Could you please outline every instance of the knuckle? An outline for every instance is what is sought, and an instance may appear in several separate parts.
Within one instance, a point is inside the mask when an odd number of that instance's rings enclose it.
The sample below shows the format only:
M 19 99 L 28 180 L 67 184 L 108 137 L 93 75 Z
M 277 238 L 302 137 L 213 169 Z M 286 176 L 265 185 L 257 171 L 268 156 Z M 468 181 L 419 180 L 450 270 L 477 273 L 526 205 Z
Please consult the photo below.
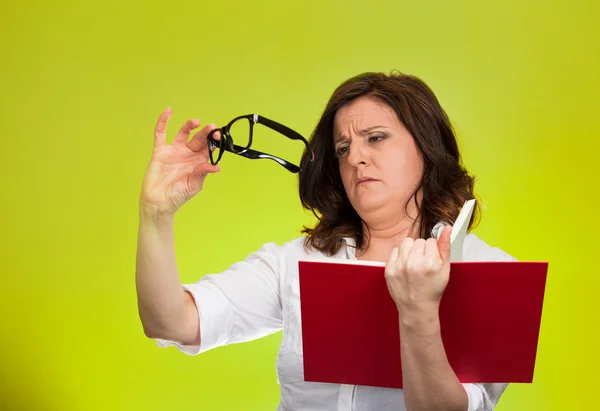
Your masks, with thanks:
M 426 271 L 431 272 L 436 270 L 436 265 L 435 261 L 429 260 L 428 259 L 426 266 Z
M 195 119 L 190 119 L 184 124 L 183 128 L 182 126 L 183 131 L 189 132 L 198 126 L 198 121 Z

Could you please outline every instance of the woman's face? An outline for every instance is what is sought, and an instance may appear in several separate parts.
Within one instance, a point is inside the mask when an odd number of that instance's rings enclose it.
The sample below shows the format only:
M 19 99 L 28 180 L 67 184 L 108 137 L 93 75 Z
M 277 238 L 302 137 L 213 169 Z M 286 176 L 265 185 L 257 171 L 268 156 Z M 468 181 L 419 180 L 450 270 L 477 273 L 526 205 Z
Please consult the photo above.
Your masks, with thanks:
M 387 208 L 400 218 L 404 217 L 404 207 L 419 184 L 423 173 L 423 161 L 412 137 L 390 107 L 376 99 L 362 96 L 338 110 L 335 116 L 333 133 L 335 153 L 339 161 L 339 168 L 344 187 L 351 204 L 363 220 L 372 212 Z M 395 214 L 396 207 L 399 214 Z

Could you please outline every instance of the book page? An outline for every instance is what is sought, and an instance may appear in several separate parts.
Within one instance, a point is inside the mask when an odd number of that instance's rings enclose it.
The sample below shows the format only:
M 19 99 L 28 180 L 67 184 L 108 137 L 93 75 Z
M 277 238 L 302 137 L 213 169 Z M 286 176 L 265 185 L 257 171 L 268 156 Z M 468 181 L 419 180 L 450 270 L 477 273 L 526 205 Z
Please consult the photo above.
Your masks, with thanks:
M 451 262 L 459 262 L 463 261 L 463 244 L 467 233 L 467 229 L 475 206 L 475 198 L 470 200 L 466 201 L 453 226 L 451 236 Z

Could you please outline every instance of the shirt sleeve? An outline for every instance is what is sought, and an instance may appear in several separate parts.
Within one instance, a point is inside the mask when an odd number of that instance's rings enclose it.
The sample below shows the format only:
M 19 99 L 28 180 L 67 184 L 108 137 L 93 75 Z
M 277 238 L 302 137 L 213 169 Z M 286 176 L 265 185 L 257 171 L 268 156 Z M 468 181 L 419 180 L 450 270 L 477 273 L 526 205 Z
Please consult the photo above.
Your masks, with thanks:
M 282 262 L 281 247 L 273 243 L 267 243 L 257 251 L 249 255 L 245 260 L 234 264 L 221 273 L 204 275 L 197 283 L 184 284 L 183 288 L 191 294 L 197 306 L 200 328 L 200 346 L 183 345 L 176 341 L 156 339 L 158 347 L 174 346 L 184 353 L 190 355 L 196 355 L 220 346 L 254 340 L 276 332 L 283 328 L 282 309 L 280 294 L 280 281 Z
M 508 385 L 507 383 L 488 383 L 484 384 L 462 384 L 468 395 L 468 411 L 492 411 L 496 406 L 502 393 L 505 391 Z

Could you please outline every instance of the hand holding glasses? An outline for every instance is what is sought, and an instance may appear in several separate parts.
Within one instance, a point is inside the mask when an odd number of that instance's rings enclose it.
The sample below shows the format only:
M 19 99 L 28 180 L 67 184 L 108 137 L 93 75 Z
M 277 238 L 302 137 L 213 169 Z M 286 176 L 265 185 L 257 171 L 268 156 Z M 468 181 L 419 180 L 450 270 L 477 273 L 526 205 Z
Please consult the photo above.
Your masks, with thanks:
M 229 152 L 251 159 L 270 159 L 275 161 L 292 173 L 297 173 L 301 171 L 300 167 L 276 156 L 255 150 L 250 149 L 253 139 L 254 124 L 261 124 L 293 140 L 300 140 L 305 144 L 306 148 L 311 154 L 311 160 L 314 159 L 314 155 L 307 140 L 295 131 L 281 124 L 257 114 L 251 114 L 237 117 L 236 117 L 225 126 L 211 130 L 208 136 L 208 144 L 210 161 L 212 165 L 217 165 L 220 161 L 225 150 Z M 214 134 L 220 132 L 220 139 L 215 139 Z M 232 134 L 234 134 L 238 144 L 235 144 Z

